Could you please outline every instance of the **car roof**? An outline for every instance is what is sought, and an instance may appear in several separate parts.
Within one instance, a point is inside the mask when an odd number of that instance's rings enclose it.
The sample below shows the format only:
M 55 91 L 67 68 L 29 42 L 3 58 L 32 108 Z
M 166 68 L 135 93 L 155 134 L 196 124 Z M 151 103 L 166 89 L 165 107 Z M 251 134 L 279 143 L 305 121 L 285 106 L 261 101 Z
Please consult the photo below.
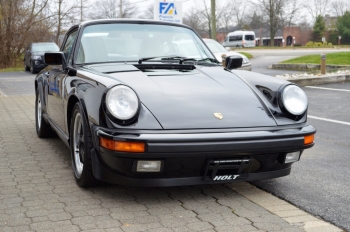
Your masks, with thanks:
M 124 18 L 120 19 L 104 19 L 90 20 L 82 22 L 79 24 L 74 26 L 84 26 L 97 24 L 114 23 L 130 23 L 149 24 L 168 25 L 174 26 L 178 26 L 192 29 L 192 28 L 186 25 L 178 23 L 174 23 L 156 20 L 144 19 L 137 19 Z

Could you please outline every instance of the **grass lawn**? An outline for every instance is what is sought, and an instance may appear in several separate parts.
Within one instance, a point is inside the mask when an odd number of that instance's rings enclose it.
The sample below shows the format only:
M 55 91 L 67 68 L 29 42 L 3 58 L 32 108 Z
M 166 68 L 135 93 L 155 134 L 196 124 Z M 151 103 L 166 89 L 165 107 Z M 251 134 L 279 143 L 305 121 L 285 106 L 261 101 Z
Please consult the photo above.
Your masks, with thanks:
M 20 66 L 21 67 L 11 67 L 3 69 L 0 69 L 0 72 L 11 72 L 20 71 L 24 71 L 24 67 Z
M 350 65 L 350 52 L 337 52 L 339 53 L 334 53 L 326 54 L 326 64 L 339 65 Z M 321 60 L 321 59 L 320 55 L 305 55 L 307 56 L 303 56 L 296 58 L 292 59 L 283 61 L 280 63 L 297 64 L 308 64 L 306 63 L 313 64 L 320 64 Z
M 244 55 L 249 59 L 253 58 L 253 55 L 249 53 L 245 52 L 237 52 Z

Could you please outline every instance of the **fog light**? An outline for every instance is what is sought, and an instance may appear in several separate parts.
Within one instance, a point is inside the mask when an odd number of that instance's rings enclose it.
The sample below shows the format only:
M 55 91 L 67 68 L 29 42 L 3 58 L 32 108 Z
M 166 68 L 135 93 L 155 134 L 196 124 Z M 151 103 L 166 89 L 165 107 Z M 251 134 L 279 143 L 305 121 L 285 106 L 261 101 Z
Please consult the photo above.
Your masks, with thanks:
M 39 65 L 41 63 L 39 61 L 35 61 L 35 65 Z
M 160 172 L 161 168 L 161 161 L 153 161 L 139 160 L 137 163 L 137 172 Z
M 297 152 L 287 153 L 285 160 L 285 163 L 289 163 L 298 161 L 300 157 L 300 153 L 302 152 L 298 151 Z

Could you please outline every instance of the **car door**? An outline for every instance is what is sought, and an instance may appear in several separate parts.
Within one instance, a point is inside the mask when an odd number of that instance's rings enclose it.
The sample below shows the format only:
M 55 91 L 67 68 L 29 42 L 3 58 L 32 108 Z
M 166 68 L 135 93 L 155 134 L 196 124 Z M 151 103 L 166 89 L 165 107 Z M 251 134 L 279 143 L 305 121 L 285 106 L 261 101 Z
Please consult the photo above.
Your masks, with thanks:
M 61 130 L 61 131 L 67 134 L 67 128 L 65 122 L 64 98 L 66 94 L 66 90 L 64 87 L 64 83 L 67 76 L 67 70 L 63 70 L 62 66 L 60 65 L 51 70 L 48 76 L 48 83 L 49 87 L 48 92 L 48 106 L 49 104 L 48 111 L 51 119 Z M 68 35 L 67 36 L 62 47 L 62 52 L 63 52 L 68 63 L 70 63 L 73 55 L 73 47 L 75 40 L 77 36 L 77 29 Z

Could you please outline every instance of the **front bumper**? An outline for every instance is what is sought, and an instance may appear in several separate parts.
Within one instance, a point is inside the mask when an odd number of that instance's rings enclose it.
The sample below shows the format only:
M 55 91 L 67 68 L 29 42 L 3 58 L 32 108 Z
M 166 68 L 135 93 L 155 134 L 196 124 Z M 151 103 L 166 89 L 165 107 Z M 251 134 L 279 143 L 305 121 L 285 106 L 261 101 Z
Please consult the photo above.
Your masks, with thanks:
M 125 131 L 105 129 L 92 125 L 94 149 L 92 151 L 92 159 L 93 173 L 96 178 L 103 181 L 117 184 L 137 186 L 170 186 L 224 183 L 238 181 L 250 181 L 274 178 L 289 175 L 292 163 L 283 163 L 286 153 L 305 150 L 314 144 L 304 145 L 304 136 L 316 133 L 312 126 L 306 125 L 296 128 L 281 127 L 268 130 L 250 130 L 215 132 L 198 133 L 199 131 L 171 133 L 170 131 Z M 99 136 L 120 141 L 140 141 L 145 142 L 147 149 L 145 153 L 127 153 L 108 150 L 99 146 Z M 161 172 L 136 172 L 135 165 L 138 160 L 159 160 L 163 163 Z M 243 160 L 232 163 L 231 168 L 223 166 L 215 171 L 209 171 L 217 168 L 209 167 L 213 162 L 225 162 L 229 160 Z M 220 176 L 219 180 L 215 180 L 214 176 Z M 226 176 L 225 180 L 220 180 L 221 176 Z M 227 177 L 238 176 L 233 179 Z
M 33 69 L 36 71 L 41 71 L 43 69 L 47 66 L 44 62 L 43 60 L 32 60 L 33 64 Z

